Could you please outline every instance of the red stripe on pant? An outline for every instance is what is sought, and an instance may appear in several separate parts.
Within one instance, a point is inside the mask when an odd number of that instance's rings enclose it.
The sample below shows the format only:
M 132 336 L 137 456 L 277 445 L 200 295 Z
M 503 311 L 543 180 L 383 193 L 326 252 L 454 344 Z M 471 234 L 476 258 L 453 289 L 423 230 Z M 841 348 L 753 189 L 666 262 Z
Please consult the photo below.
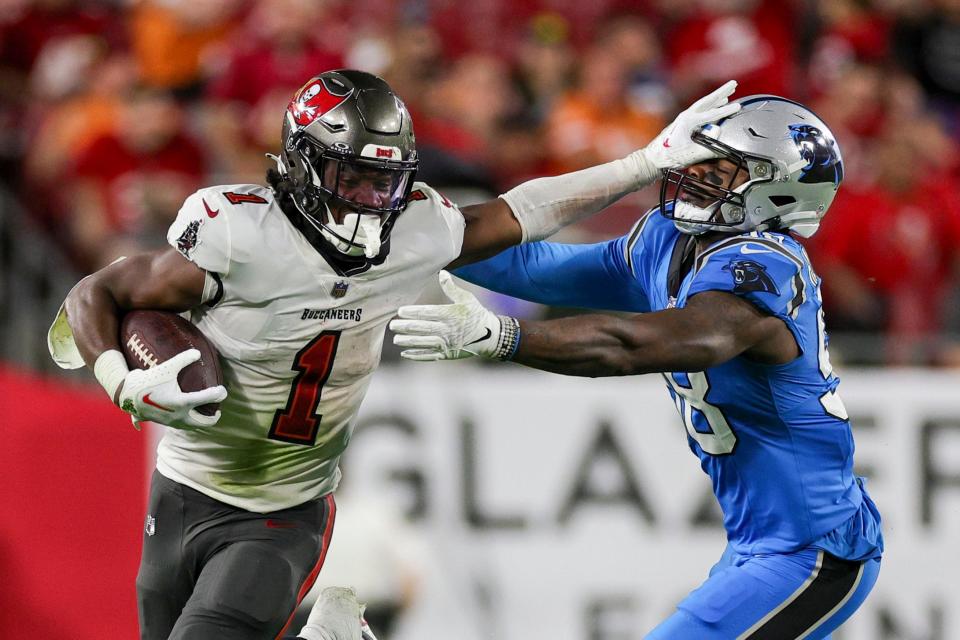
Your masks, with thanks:
M 332 492 L 323 499 L 327 502 L 327 523 L 323 535 L 321 550 L 320 555 L 317 562 L 307 576 L 299 589 L 296 603 L 285 624 L 276 638 L 276 640 L 281 640 L 289 627 L 300 604 L 306 595 L 313 586 L 323 565 L 331 541 L 334 525 L 336 513 L 336 505 Z

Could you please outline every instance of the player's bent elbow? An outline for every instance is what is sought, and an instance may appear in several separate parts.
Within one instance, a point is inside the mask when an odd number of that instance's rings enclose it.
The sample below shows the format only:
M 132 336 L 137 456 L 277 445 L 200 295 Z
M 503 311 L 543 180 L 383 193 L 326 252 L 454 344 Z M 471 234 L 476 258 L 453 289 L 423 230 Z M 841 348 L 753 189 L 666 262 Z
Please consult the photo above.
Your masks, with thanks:
M 688 356 L 694 366 L 687 371 L 699 371 L 725 363 L 742 352 L 743 348 L 738 348 L 736 344 L 722 336 L 710 337 L 688 348 Z
M 699 372 L 726 362 L 736 355 L 728 346 L 718 341 L 708 340 L 699 340 L 682 345 L 677 345 L 673 348 L 661 359 L 651 362 L 647 359 L 638 366 L 636 373 L 666 372 L 668 371 Z
M 78 282 L 68 294 L 64 300 L 64 304 L 68 320 L 72 317 L 76 317 L 82 308 L 90 306 L 97 298 L 103 294 L 104 288 L 98 277 L 100 272 L 90 275 Z
M 99 313 L 116 310 L 120 305 L 117 297 L 111 285 L 110 280 L 104 270 L 100 270 L 84 278 L 74 286 L 65 298 L 64 303 L 68 324 L 74 328 L 72 320 L 90 313 Z

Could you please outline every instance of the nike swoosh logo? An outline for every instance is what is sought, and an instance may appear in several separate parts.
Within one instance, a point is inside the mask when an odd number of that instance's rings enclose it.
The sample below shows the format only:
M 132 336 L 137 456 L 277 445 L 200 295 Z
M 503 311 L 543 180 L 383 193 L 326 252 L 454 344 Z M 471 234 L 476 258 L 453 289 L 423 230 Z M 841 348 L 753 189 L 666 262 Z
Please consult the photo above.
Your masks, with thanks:
M 670 148 L 671 146 L 669 142 L 669 138 L 668 138 L 663 141 L 662 146 L 666 148 Z
M 277 520 L 269 519 L 265 523 L 267 528 L 279 529 L 283 529 L 296 528 L 296 523 Z
M 219 210 L 211 210 L 211 209 L 204 199 L 202 199 L 207 215 L 211 218 L 215 218 L 219 214 Z
M 159 404 L 152 400 L 149 393 L 144 395 L 142 399 L 143 403 L 157 408 L 164 411 L 171 412 L 172 409 L 163 406 Z
M 493 334 L 489 326 L 486 330 L 485 334 L 481 337 L 471 342 L 466 344 L 465 346 L 469 346 L 487 339 Z
M 747 254 L 769 253 L 769 251 L 764 249 L 751 249 L 747 246 L 743 246 L 740 253 Z

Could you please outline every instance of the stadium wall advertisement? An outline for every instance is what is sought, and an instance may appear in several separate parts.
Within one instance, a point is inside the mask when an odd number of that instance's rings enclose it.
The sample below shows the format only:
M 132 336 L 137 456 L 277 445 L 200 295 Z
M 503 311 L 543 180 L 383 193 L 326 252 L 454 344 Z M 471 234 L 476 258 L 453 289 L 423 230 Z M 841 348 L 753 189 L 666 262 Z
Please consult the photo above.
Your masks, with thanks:
M 344 465 L 346 488 L 390 496 L 413 516 L 428 549 L 424 588 L 399 637 L 583 640 L 634 640 L 672 612 L 677 601 L 698 585 L 724 548 L 725 538 L 709 482 L 687 445 L 684 429 L 660 376 L 595 380 L 576 379 L 508 367 L 476 367 L 445 363 L 380 372 L 374 381 Z M 883 513 L 886 550 L 878 585 L 865 606 L 834 636 L 835 640 L 945 640 L 960 637 L 960 598 L 956 583 L 960 562 L 960 375 L 912 372 L 843 372 L 840 390 L 855 425 L 858 473 L 868 477 L 868 488 Z
M 319 581 L 357 586 L 362 599 L 376 601 L 400 589 L 396 555 L 420 576 L 418 594 L 392 640 L 455 638 L 459 640 L 638 640 L 704 578 L 726 543 L 709 483 L 687 445 L 683 426 L 659 376 L 588 380 L 538 373 L 515 367 L 443 363 L 382 369 L 375 377 L 347 454 L 333 546 Z M 136 637 L 134 582 L 143 527 L 146 486 L 157 427 L 137 433 L 95 386 L 39 380 L 7 372 L 0 379 L 0 396 L 3 400 L 0 523 L 0 637 Z M 951 640 L 960 637 L 960 552 L 960 375 L 919 371 L 842 373 L 841 393 L 855 425 L 858 468 L 883 514 L 887 549 L 878 584 L 866 604 L 833 639 L 838 640 Z M 384 509 L 361 509 L 364 504 L 390 505 L 413 520 L 407 530 Z

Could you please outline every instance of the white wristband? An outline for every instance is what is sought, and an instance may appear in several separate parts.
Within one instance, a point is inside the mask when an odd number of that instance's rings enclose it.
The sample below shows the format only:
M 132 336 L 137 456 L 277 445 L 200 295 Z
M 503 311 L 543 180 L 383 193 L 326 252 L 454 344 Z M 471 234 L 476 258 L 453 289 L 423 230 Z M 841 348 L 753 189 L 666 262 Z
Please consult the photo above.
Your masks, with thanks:
M 112 401 L 114 400 L 117 389 L 121 383 L 129 373 L 129 369 L 124 356 L 119 350 L 107 350 L 100 354 L 97 358 L 94 365 L 94 375 L 98 381 L 105 390 Z
M 660 175 L 659 170 L 646 156 L 641 149 L 624 158 L 586 169 L 558 176 L 534 179 L 517 186 L 500 196 L 511 208 L 522 229 L 522 241 L 526 243 L 547 238 L 560 229 L 596 213 L 629 193 L 653 183 Z

